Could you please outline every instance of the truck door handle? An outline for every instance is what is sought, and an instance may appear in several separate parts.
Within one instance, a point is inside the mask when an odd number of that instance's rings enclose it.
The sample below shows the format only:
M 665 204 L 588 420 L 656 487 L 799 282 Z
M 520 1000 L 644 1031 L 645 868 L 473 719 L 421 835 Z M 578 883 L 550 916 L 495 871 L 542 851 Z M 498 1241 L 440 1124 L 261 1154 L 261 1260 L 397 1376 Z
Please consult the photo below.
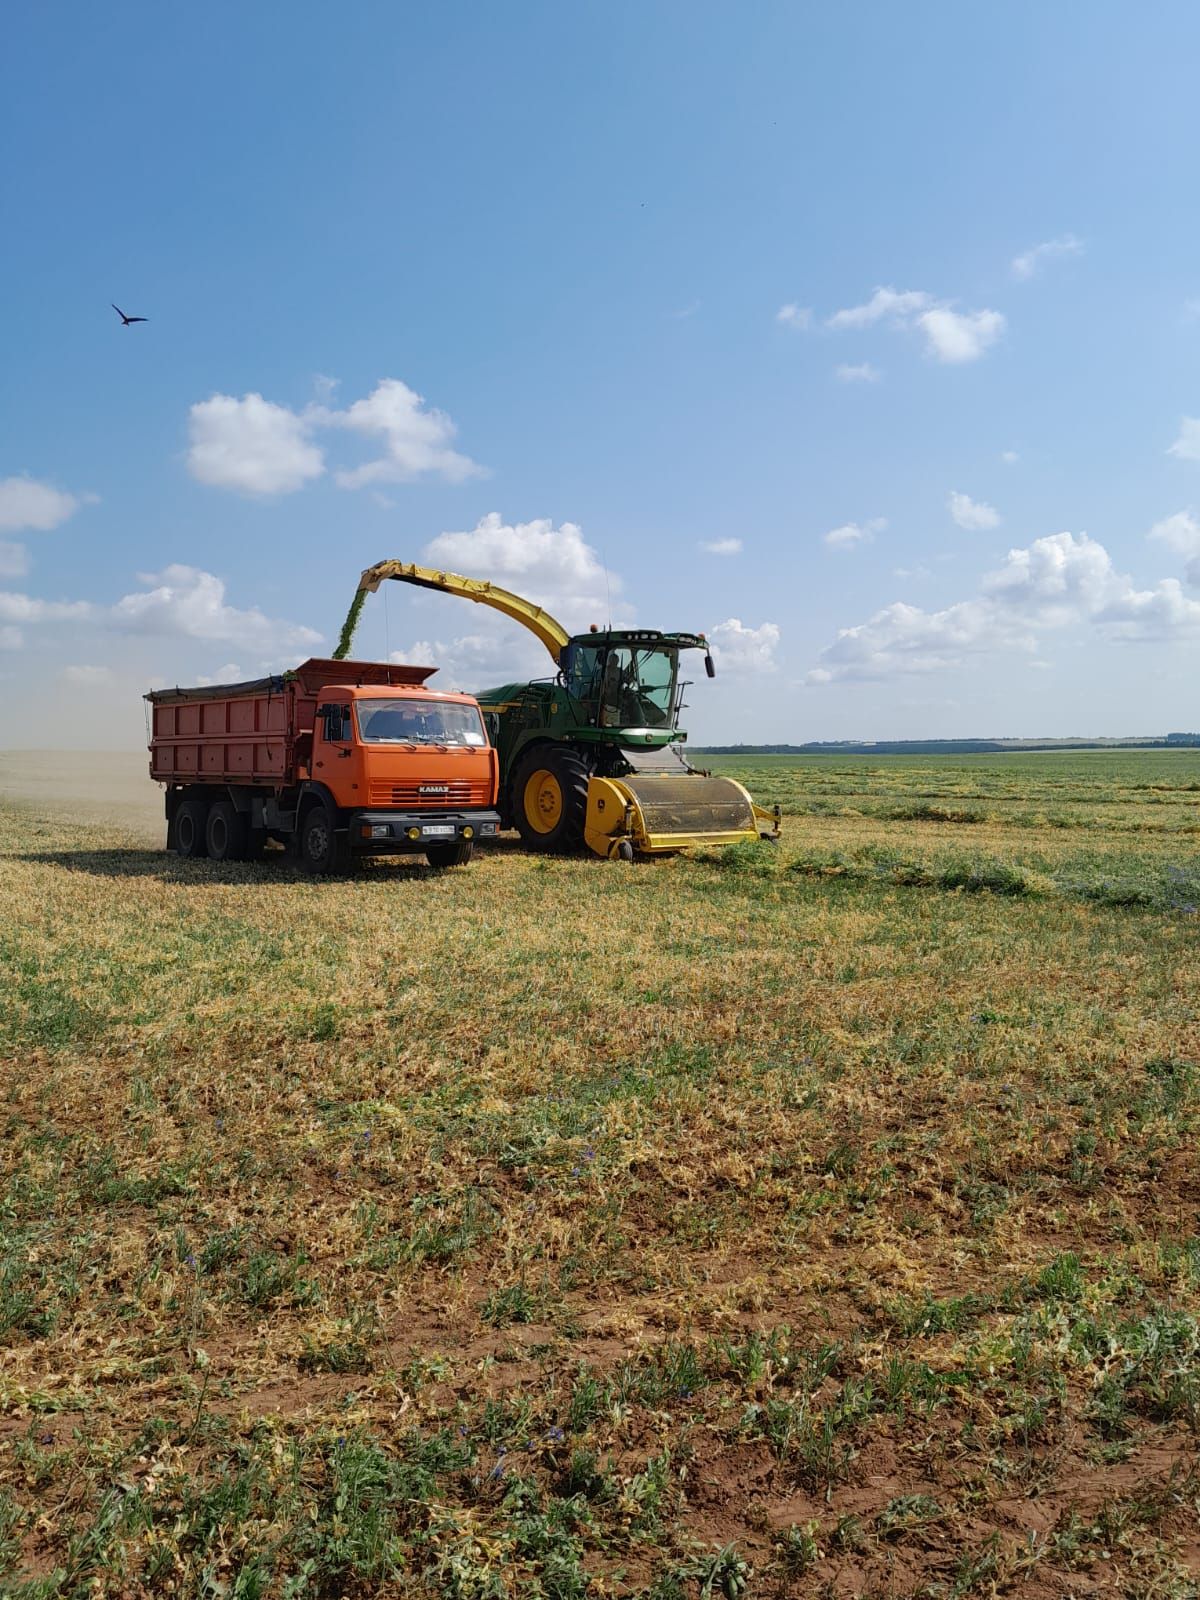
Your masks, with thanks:
M 350 750 L 343 750 L 338 752 L 340 759 L 349 759 L 352 753 Z

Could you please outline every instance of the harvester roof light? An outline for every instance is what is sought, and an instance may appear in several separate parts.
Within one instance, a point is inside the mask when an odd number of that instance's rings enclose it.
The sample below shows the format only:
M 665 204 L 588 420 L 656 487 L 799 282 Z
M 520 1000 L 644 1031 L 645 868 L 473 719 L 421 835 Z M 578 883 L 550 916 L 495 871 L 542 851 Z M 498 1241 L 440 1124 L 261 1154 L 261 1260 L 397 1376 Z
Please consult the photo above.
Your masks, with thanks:
M 592 633 L 597 633 L 599 630 L 598 625 L 594 623 L 589 625 L 589 631 Z

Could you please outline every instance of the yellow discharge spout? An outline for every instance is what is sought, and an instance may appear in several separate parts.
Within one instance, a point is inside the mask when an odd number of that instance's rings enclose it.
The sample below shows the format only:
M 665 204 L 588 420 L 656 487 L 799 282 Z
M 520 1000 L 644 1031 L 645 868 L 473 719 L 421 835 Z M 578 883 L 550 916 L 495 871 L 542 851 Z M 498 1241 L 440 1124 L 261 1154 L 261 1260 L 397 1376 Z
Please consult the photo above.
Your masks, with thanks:
M 383 581 L 390 579 L 444 592 L 486 605 L 521 623 L 533 633 L 546 648 L 557 665 L 569 637 L 564 628 L 541 607 L 490 582 L 398 561 L 383 561 L 363 570 L 358 593 L 375 592 Z

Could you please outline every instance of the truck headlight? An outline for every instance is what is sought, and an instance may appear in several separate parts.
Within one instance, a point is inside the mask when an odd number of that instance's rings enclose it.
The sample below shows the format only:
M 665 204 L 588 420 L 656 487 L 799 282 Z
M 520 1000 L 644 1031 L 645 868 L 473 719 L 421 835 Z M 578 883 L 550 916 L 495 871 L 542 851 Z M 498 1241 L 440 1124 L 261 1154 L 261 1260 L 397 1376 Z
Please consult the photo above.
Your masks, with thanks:
M 474 829 L 469 825 L 465 825 L 461 831 L 461 836 L 465 839 L 471 839 L 474 835 Z
M 421 839 L 421 829 L 416 826 L 411 826 L 406 831 L 408 839 L 415 841 Z
M 371 825 L 370 832 L 371 839 L 377 839 L 391 838 L 391 825 L 388 823 L 376 823 Z

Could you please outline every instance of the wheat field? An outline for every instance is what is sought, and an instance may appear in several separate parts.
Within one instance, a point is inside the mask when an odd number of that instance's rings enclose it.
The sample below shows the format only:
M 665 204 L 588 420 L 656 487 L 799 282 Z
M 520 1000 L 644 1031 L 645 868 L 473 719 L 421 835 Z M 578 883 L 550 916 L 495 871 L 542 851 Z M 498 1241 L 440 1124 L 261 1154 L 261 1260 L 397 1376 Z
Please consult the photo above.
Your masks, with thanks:
M 0 1290 L 0 1593 L 16 1597 L 499 1596 L 1195 1596 L 1200 1575 L 1200 1239 L 1196 1137 L 1200 1104 L 1200 751 L 953 758 L 712 758 L 786 813 L 784 843 L 644 864 L 532 857 L 505 839 L 460 871 L 377 862 L 343 882 L 309 882 L 285 859 L 220 867 L 166 857 L 120 806 L 83 816 L 27 793 L 0 801 L 0 1056 L 4 1105 Z

